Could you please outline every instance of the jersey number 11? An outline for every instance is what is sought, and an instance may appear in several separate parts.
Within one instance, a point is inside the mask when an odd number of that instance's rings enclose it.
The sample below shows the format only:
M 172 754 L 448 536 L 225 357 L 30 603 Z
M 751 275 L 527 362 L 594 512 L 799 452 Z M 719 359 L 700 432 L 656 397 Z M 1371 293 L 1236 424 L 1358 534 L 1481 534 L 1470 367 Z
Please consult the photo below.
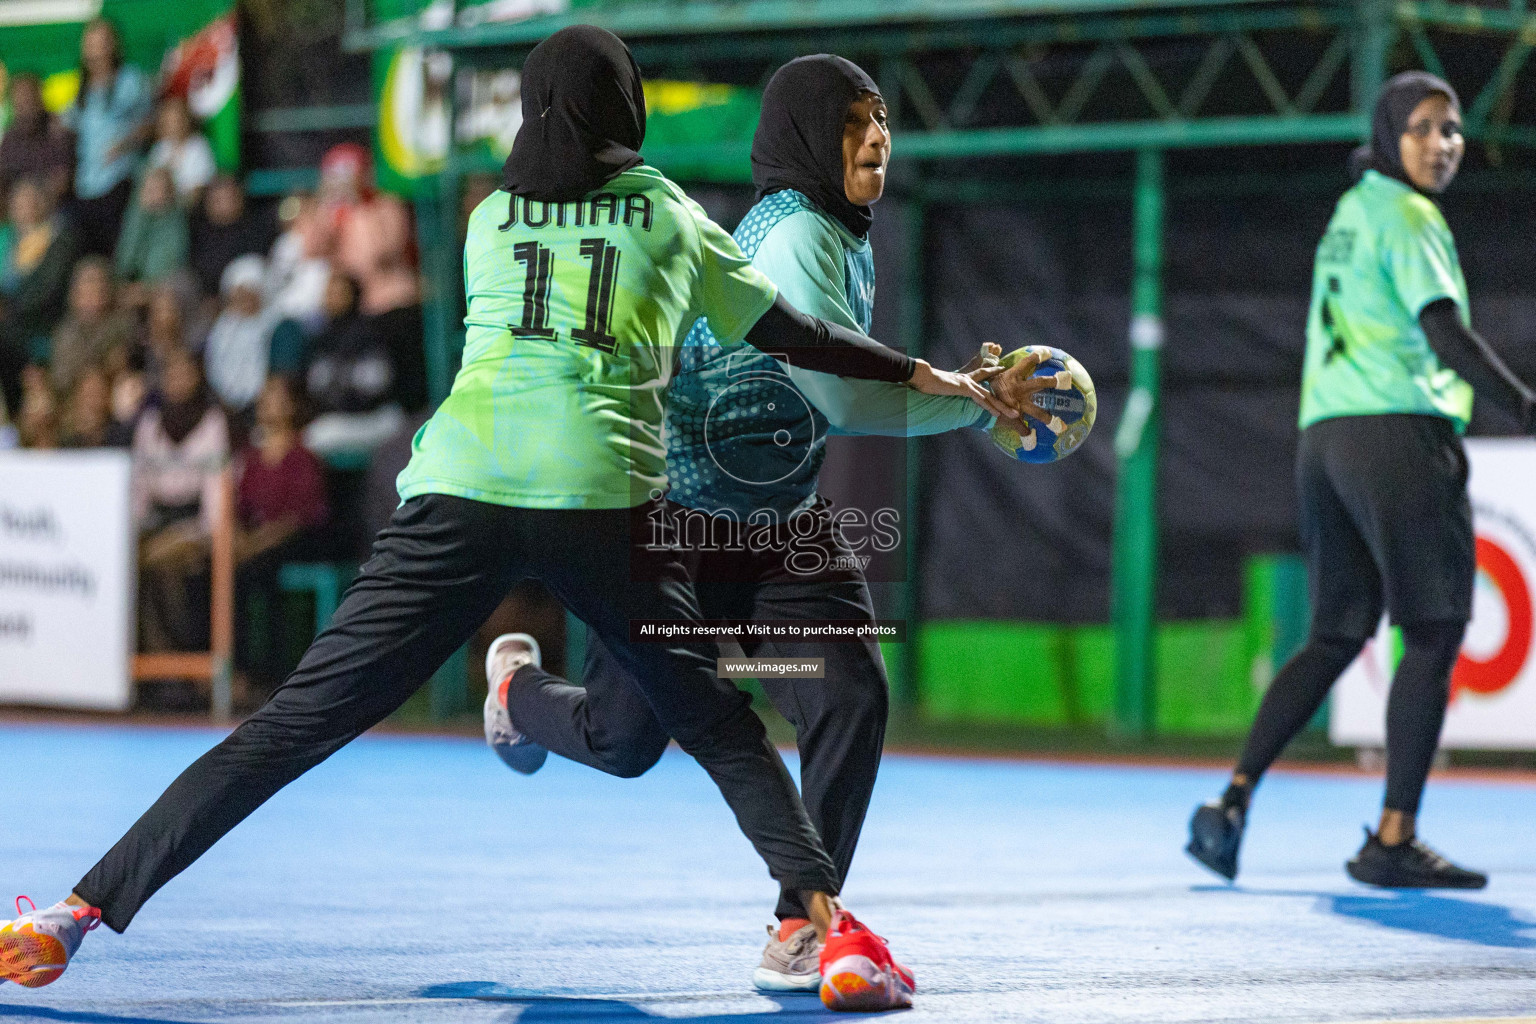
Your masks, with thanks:
M 583 327 L 569 329 L 570 336 L 578 343 L 614 355 L 618 340 L 610 331 L 620 254 L 619 249 L 600 238 L 587 238 L 580 241 L 580 255 L 591 263 L 588 284 Z M 522 242 L 513 246 L 513 257 L 525 267 L 521 323 L 508 326 L 513 336 L 557 340 L 559 331 L 550 327 L 548 302 L 553 271 L 554 251 L 536 242 Z

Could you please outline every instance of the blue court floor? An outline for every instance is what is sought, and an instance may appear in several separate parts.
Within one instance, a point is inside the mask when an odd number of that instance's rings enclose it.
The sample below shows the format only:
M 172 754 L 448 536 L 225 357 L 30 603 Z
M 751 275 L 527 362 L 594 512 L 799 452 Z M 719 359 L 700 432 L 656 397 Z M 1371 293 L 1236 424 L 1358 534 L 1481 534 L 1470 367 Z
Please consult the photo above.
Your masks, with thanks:
M 466 739 L 364 738 L 280 794 L 150 902 L 127 934 L 93 933 L 63 980 L 40 991 L 0 985 L 0 1020 L 146 1024 L 157 1022 L 631 1022 L 658 1019 L 756 1024 L 833 1021 L 814 996 L 765 999 L 748 988 L 776 891 L 701 769 L 675 751 L 642 780 L 618 781 L 554 759 L 534 778 L 514 777 L 480 744 Z M 1377 809 L 1379 783 L 1351 776 L 1275 775 L 1258 794 L 1239 886 L 1218 885 L 1181 854 L 1187 813 L 1220 784 L 1213 770 L 1054 765 L 888 757 L 846 898 L 916 972 L 919 1004 L 904 1022 L 1315 1022 L 1536 1015 L 1536 787 L 1449 780 L 1432 784 L 1420 829 L 1447 853 L 1493 874 L 1489 889 L 1470 895 L 1388 894 L 1353 885 L 1341 870 Z M 59 900 L 181 768 L 218 739 L 210 731 L 0 725 L 0 891 Z

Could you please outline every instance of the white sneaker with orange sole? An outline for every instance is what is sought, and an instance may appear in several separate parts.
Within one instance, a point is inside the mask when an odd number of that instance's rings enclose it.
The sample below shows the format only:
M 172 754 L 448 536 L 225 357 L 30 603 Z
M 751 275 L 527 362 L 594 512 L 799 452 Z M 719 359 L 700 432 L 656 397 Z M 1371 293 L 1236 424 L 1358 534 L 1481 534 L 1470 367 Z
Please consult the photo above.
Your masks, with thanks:
M 0 927 L 0 980 L 8 980 L 26 987 L 42 987 L 58 979 L 79 947 L 85 934 L 100 925 L 100 911 L 95 908 L 71 906 L 62 902 L 39 912 L 29 897 L 19 896 L 16 902 L 18 918 Z M 21 904 L 24 899 L 32 910 L 23 913 Z

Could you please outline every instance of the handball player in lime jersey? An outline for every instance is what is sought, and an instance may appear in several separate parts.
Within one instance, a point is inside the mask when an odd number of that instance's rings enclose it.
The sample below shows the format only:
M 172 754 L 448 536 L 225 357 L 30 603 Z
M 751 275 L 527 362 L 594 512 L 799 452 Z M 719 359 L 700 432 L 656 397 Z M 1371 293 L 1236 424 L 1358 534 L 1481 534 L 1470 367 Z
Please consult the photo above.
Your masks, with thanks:
M 701 315 L 722 341 L 769 348 L 808 368 L 909 384 L 923 391 L 967 396 L 995 408 L 993 398 L 970 377 L 933 370 L 852 331 L 797 312 L 697 205 L 638 156 L 646 119 L 640 74 L 625 45 L 606 31 L 583 26 L 560 31 L 531 51 L 523 71 L 523 118 L 502 186 L 471 217 L 465 256 L 469 314 L 465 359 L 450 396 L 416 437 L 412 460 L 399 479 L 402 503 L 327 628 L 265 705 L 183 773 L 62 902 L 0 927 L 0 977 L 33 987 L 57 979 L 86 932 L 99 922 L 123 931 L 145 901 L 272 795 L 399 707 L 523 577 L 541 579 L 624 665 L 659 722 L 709 773 L 777 882 L 802 895 L 818 929 L 829 928 L 839 881 L 785 767 L 743 694 L 715 676 L 714 646 L 628 643 L 632 618 L 700 619 L 693 588 L 674 553 L 635 543 L 650 494 L 665 485 L 660 424 L 675 345 Z
M 1334 683 L 1376 630 L 1383 607 L 1403 633 L 1403 655 L 1391 683 L 1387 711 L 1387 783 L 1381 822 L 1346 868 L 1352 878 L 1376 886 L 1482 888 L 1487 876 L 1455 866 L 1416 837 L 1416 817 L 1448 703 L 1449 679 L 1471 611 L 1476 556 L 1462 435 L 1471 417 L 1474 394 L 1512 415 L 1526 432 L 1536 431 L 1536 398 L 1470 327 L 1468 296 L 1451 233 L 1433 198 L 1451 183 L 1464 151 L 1459 101 L 1449 84 L 1423 72 L 1407 72 L 1387 82 L 1374 110 L 1371 144 L 1351 158 L 1360 180 L 1340 200 L 1317 252 L 1302 385 L 1297 473 L 1302 537 L 1314 610 L 1306 644 L 1279 672 L 1266 694 L 1241 757 L 1223 797 L 1198 808 L 1191 823 L 1190 854 L 1217 873 L 1233 879 L 1251 794 L 1266 770 L 1317 710 Z
M 670 514 L 656 526 L 679 545 L 708 620 L 876 621 L 861 562 L 816 490 L 828 433 L 919 435 L 992 424 L 992 414 L 963 398 L 923 395 L 899 385 L 783 366 L 768 354 L 724 346 L 706 321 L 699 320 L 680 353 L 665 417 Z M 752 150 L 752 171 L 759 198 L 734 233 L 742 249 L 797 307 L 854 331 L 869 332 L 875 287 L 870 208 L 882 195 L 892 139 L 880 90 L 863 70 L 844 58 L 824 54 L 796 59 L 778 70 L 766 86 Z M 583 689 L 541 671 L 534 642 L 524 634 L 506 634 L 487 653 L 486 739 L 510 766 L 527 774 L 541 766 L 546 749 L 617 776 L 636 777 L 657 763 L 669 739 L 624 663 L 600 641 L 588 642 Z M 887 719 L 888 685 L 879 643 L 872 637 L 858 642 L 742 643 L 746 653 L 824 659 L 825 678 L 762 678 L 771 703 L 797 728 L 803 801 L 844 881 L 875 785 Z M 755 983 L 768 991 L 814 990 L 820 985 L 818 937 L 800 893 L 785 887 Z M 1055 378 L 1028 379 L 1040 360 L 1033 356 L 1009 371 L 1007 382 L 1025 400 Z

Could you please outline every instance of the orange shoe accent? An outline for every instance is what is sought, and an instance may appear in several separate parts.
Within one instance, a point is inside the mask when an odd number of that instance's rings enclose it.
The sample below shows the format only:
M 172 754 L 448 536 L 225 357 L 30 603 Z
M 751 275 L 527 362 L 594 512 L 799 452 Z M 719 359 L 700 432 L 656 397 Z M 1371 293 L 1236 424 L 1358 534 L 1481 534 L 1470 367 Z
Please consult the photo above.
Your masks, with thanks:
M 788 918 L 781 921 L 778 933 L 778 941 L 782 942 L 787 941 L 789 937 L 802 928 L 811 923 L 807 918 Z
M 58 979 L 67 965 L 68 955 L 62 943 L 53 936 L 36 934 L 28 923 L 20 931 L 0 933 L 0 975 L 24 987 L 42 987 Z
M 862 1010 L 881 1010 L 890 1008 L 888 998 L 883 989 L 878 989 L 858 973 L 847 971 L 833 974 L 823 979 L 821 995 L 823 1004 L 832 1009 L 857 1011 Z

